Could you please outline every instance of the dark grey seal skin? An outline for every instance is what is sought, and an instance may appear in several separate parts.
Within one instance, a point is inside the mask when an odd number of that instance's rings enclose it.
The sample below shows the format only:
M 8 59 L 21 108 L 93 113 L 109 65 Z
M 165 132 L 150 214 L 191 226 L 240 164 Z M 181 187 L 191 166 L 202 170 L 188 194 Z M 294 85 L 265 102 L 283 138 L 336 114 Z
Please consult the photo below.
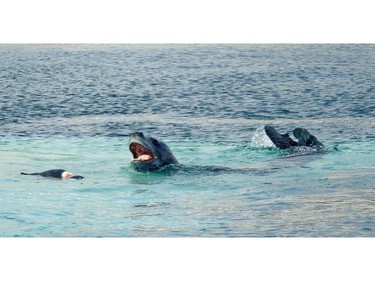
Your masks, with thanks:
M 178 164 L 178 161 L 167 144 L 152 137 L 146 136 L 141 132 L 135 132 L 130 135 L 129 140 L 129 149 L 133 156 L 131 163 L 131 167 L 137 171 L 145 172 L 146 171 L 152 171 L 160 169 L 168 165 L 174 164 Z
M 53 170 L 48 170 L 43 172 L 37 173 L 27 173 L 21 172 L 21 175 L 36 175 L 44 177 L 49 177 L 63 179 L 81 179 L 85 178 L 83 176 L 75 175 L 63 169 L 51 169 Z
M 163 142 L 152 137 L 149 137 L 140 132 L 135 132 L 130 135 L 129 142 L 129 149 L 133 156 L 131 163 L 131 167 L 137 171 L 141 172 L 158 171 L 167 175 L 172 174 L 193 175 L 209 175 L 235 173 L 250 173 L 264 175 L 276 170 L 294 166 L 297 166 L 315 159 L 321 153 L 298 153 L 281 158 L 273 159 L 260 164 L 241 167 L 228 167 L 211 165 L 207 166 L 190 165 L 186 166 L 179 163 L 169 147 Z M 300 139 L 300 145 L 309 144 L 311 140 L 317 145 L 322 143 L 313 138 L 309 138 L 310 134 L 305 130 L 296 128 L 295 133 Z M 293 141 L 292 139 L 288 140 L 285 135 L 280 137 L 286 142 L 287 140 L 290 144 L 282 146 L 285 148 L 298 146 L 298 142 Z M 273 128 L 269 126 L 268 131 Z M 276 131 L 272 132 L 276 135 Z
M 266 125 L 265 127 L 265 131 L 267 135 L 276 146 L 281 149 L 289 149 L 295 147 L 301 147 L 301 146 L 314 148 L 315 149 L 320 150 L 324 148 L 324 145 L 314 136 L 309 133 L 306 129 L 302 128 L 297 128 L 293 130 L 293 135 L 297 140 L 297 142 L 290 138 L 288 133 L 284 134 L 279 134 L 272 126 Z

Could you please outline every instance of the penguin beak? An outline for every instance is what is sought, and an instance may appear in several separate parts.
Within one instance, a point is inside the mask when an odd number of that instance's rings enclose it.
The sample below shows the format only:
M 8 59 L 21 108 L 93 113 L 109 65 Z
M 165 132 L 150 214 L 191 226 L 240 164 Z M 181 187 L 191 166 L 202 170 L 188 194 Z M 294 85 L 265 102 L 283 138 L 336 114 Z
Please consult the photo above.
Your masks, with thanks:
M 77 175 L 70 177 L 70 179 L 81 179 L 85 178 L 82 176 Z

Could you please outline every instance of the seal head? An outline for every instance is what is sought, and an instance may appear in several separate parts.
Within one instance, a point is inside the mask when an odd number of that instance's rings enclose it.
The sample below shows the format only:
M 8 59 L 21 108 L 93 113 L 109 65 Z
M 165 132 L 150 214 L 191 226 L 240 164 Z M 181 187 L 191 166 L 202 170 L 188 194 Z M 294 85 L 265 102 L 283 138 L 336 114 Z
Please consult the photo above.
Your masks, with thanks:
M 133 158 L 131 162 L 131 167 L 138 171 L 150 171 L 157 170 L 167 165 L 174 164 L 179 164 L 176 158 L 167 144 L 152 137 L 146 136 L 141 132 L 135 132 L 130 135 L 129 140 L 129 149 L 132 154 Z

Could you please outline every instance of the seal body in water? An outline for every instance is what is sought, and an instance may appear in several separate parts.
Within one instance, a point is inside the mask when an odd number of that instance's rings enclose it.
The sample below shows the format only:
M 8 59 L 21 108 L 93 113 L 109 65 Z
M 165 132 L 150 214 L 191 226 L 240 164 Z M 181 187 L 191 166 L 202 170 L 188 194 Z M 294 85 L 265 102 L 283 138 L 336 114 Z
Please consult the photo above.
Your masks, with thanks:
M 291 139 L 288 133 L 284 134 L 279 134 L 272 126 L 266 125 L 265 127 L 265 131 L 267 135 L 276 146 L 281 149 L 288 149 L 299 146 L 310 147 L 319 150 L 323 149 L 324 145 L 314 136 L 309 133 L 306 129 L 301 128 L 297 128 L 293 130 L 293 135 L 298 141 Z
M 129 149 L 133 156 L 131 163 L 131 165 L 135 170 L 140 171 L 150 171 L 157 170 L 167 165 L 174 164 L 178 164 L 178 161 L 167 144 L 152 137 L 146 136 L 141 132 L 135 132 L 130 135 L 129 140 Z
M 44 177 L 48 177 L 64 179 L 83 179 L 84 177 L 77 175 L 75 175 L 72 173 L 63 169 L 51 169 L 53 170 L 48 170 L 43 172 L 37 173 L 27 173 L 21 172 L 22 175 L 36 175 Z
M 232 173 L 257 173 L 264 174 L 279 169 L 297 165 L 313 160 L 310 155 L 316 155 L 320 153 L 296 154 L 292 157 L 284 157 L 267 161 L 262 164 L 241 166 L 242 167 L 230 167 L 210 165 L 190 165 L 186 166 L 179 163 L 169 147 L 163 142 L 152 137 L 146 136 L 140 132 L 135 132 L 130 135 L 129 140 L 129 149 L 132 154 L 131 167 L 136 170 L 143 172 L 159 170 L 176 173 L 205 175 L 209 174 Z M 300 142 L 295 142 L 288 136 L 279 134 L 270 126 L 266 129 L 272 135 L 274 143 L 275 142 L 284 149 L 301 146 L 307 147 L 309 145 L 323 146 L 316 138 L 309 134 L 306 130 L 298 128 L 294 131 Z

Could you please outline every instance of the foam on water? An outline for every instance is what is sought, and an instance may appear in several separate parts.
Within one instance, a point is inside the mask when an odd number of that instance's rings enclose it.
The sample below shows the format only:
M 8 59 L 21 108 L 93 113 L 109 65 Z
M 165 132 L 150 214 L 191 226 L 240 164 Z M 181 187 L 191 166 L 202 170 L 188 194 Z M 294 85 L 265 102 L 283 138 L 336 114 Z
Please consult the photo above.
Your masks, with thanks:
M 264 126 L 260 126 L 262 127 L 257 128 L 253 136 L 251 141 L 251 145 L 255 147 L 276 147 L 265 133 Z

